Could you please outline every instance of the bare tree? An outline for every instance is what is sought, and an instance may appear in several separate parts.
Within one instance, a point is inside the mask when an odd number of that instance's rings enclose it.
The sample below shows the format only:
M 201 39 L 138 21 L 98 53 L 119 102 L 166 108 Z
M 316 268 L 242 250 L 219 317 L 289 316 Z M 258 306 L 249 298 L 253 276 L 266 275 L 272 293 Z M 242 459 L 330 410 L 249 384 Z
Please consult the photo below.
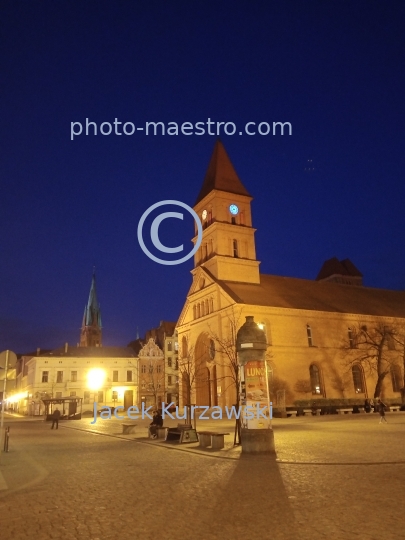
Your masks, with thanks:
M 210 328 L 210 338 L 215 350 L 210 350 L 210 354 L 213 358 L 213 362 L 217 365 L 222 367 L 223 376 L 217 380 L 222 381 L 226 386 L 225 391 L 230 388 L 234 390 L 236 398 L 236 407 L 240 402 L 240 366 L 238 360 L 236 340 L 238 328 L 240 328 L 241 310 L 236 310 L 233 306 L 227 315 L 228 325 L 229 331 L 222 336 L 214 332 Z M 234 444 L 240 444 L 241 430 L 241 423 L 239 418 L 236 418 L 235 425 L 235 429 Z
M 397 326 L 387 324 L 383 322 L 379 322 L 370 327 L 360 323 L 351 329 L 351 333 L 348 340 L 344 342 L 343 350 L 345 366 L 350 369 L 356 364 L 360 364 L 367 373 L 378 376 L 377 377 L 373 398 L 380 397 L 384 380 L 389 373 L 392 366 L 398 363 L 399 355 L 397 349 L 400 343 L 403 349 L 403 331 Z
M 310 381 L 306 379 L 298 379 L 295 384 L 294 387 L 295 392 L 300 393 L 307 395 L 307 394 L 311 394 L 312 390 Z
M 350 385 L 349 381 L 347 376 L 342 376 L 338 371 L 335 366 L 331 366 L 330 369 L 331 373 L 330 382 L 332 388 L 338 392 L 342 398 L 345 398 L 345 393 L 348 389 Z
M 191 425 L 191 400 L 193 387 L 197 380 L 197 369 L 195 359 L 195 350 L 194 346 L 190 344 L 188 336 L 183 336 L 181 345 L 179 343 L 179 361 L 178 365 L 179 369 L 179 376 L 181 384 L 183 406 L 187 407 L 187 416 L 186 423 Z
M 164 382 L 165 378 L 164 371 L 164 354 L 156 344 L 153 338 L 150 338 L 147 344 L 139 351 L 139 357 L 141 365 L 140 382 L 142 386 L 146 386 L 147 392 L 153 395 L 155 407 L 158 407 L 158 395 L 162 395 L 164 391 Z

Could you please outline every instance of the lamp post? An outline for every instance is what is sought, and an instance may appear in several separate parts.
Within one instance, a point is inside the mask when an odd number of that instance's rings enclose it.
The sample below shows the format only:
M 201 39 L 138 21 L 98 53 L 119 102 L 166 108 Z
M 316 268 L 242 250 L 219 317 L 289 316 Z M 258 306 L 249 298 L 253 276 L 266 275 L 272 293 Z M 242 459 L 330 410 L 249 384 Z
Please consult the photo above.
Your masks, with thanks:
M 254 316 L 246 316 L 246 323 L 238 330 L 236 343 L 240 370 L 240 406 L 242 410 L 242 422 L 241 435 L 242 453 L 247 454 L 267 453 L 275 455 L 274 435 L 271 423 L 271 407 L 265 358 L 267 343 L 265 332 L 254 321 Z

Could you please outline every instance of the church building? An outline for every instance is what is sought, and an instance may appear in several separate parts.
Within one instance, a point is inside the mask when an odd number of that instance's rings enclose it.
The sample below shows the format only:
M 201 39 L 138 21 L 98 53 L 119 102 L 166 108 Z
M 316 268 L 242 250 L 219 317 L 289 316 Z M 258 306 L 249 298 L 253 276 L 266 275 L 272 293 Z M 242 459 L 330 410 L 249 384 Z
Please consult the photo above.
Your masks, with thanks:
M 405 292 L 363 287 L 361 273 L 350 260 L 330 259 L 324 263 L 316 280 L 312 280 L 262 274 L 256 252 L 254 222 L 251 211 L 252 196 L 242 183 L 221 142 L 217 141 L 200 191 L 193 207 L 203 224 L 203 240 L 194 258 L 191 286 L 177 324 L 180 368 L 180 403 L 187 402 L 186 379 L 192 380 L 190 401 L 198 405 L 229 406 L 235 403 L 235 391 L 232 382 L 232 362 L 226 349 L 235 341 L 236 332 L 245 321 L 245 316 L 251 315 L 266 333 L 268 346 L 267 359 L 274 391 L 283 390 L 287 406 L 300 399 L 373 398 L 378 376 L 371 363 L 363 360 L 356 340 L 361 338 L 359 331 L 371 335 L 377 328 L 392 329 L 380 344 L 384 348 L 383 369 L 385 374 L 381 382 L 381 396 L 399 400 L 403 384 L 405 309 Z M 182 368 L 191 357 L 196 372 L 187 374 Z

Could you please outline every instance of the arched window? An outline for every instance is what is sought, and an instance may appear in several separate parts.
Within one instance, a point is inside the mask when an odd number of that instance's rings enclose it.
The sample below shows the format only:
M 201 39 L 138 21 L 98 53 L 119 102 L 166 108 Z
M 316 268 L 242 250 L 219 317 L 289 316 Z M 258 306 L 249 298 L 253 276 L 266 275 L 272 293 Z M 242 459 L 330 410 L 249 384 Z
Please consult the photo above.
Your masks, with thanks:
M 197 318 L 200 318 L 201 314 L 200 316 L 200 304 L 197 304 Z
M 193 307 L 193 318 L 196 319 L 197 315 L 197 309 L 195 304 Z
M 396 364 L 392 365 L 390 370 L 391 374 L 392 383 L 393 391 L 396 392 L 400 392 L 401 388 L 403 387 L 403 383 L 401 375 L 401 371 L 400 367 Z
M 203 300 L 201 303 L 201 316 L 203 317 L 205 314 L 205 305 Z
M 214 302 L 212 297 L 210 300 L 210 312 L 212 313 L 214 310 Z
M 364 380 L 362 367 L 358 364 L 354 364 L 352 368 L 352 373 L 354 388 L 356 394 L 363 393 L 365 393 Z
M 318 367 L 314 364 L 312 364 L 309 369 L 310 373 L 310 378 L 312 394 L 319 395 L 323 393 L 321 381 L 320 371 Z
M 205 301 L 205 314 L 208 315 L 209 313 L 209 303 L 207 298 Z

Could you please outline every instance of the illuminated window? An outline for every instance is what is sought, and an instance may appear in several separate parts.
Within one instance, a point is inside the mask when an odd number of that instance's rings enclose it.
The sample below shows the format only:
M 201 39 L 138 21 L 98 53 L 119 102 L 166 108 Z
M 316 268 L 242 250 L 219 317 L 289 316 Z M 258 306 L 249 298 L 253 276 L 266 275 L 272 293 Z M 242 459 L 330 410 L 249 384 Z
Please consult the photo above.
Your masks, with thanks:
M 352 374 L 355 393 L 363 393 L 365 392 L 364 383 L 363 373 L 362 369 L 360 365 L 357 364 L 352 367 Z
M 307 334 L 308 344 L 311 348 L 313 345 L 312 330 L 310 326 L 308 324 L 306 328 L 307 330 Z
M 314 364 L 312 364 L 309 369 L 310 373 L 310 378 L 312 394 L 317 395 L 323 394 L 322 393 L 322 389 L 320 373 L 318 366 Z
M 49 373 L 48 371 L 43 371 L 42 374 L 42 383 L 48 383 Z

